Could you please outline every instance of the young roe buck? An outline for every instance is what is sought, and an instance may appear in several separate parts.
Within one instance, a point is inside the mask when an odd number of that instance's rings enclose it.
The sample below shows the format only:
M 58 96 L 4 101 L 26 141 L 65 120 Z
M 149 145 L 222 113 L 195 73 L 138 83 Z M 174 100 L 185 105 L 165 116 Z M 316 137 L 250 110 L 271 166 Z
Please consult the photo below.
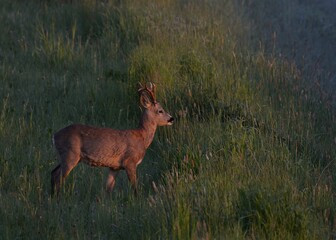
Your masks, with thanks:
M 81 161 L 93 166 L 110 168 L 106 184 L 106 190 L 110 192 L 114 187 L 119 170 L 126 170 L 127 175 L 130 182 L 135 193 L 137 193 L 137 182 L 136 169 L 144 157 L 146 150 L 152 142 L 157 126 L 172 125 L 174 120 L 172 116 L 165 112 L 161 106 L 156 100 L 155 93 L 156 88 L 154 83 L 148 83 L 145 87 L 141 86 L 138 92 L 140 96 L 140 103 L 144 109 L 138 129 L 122 130 L 118 130 L 107 128 L 101 128 L 85 125 L 75 124 L 65 127 L 54 134 L 53 141 L 60 158 L 60 164 L 51 171 L 51 179 L 52 195 L 56 189 L 58 195 L 61 185 L 74 167 Z

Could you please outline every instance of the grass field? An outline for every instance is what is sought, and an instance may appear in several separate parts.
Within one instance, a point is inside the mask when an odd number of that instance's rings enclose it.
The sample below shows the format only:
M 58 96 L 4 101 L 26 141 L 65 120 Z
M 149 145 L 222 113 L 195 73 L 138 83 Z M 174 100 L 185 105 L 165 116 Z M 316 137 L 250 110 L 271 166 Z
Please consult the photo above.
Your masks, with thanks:
M 121 1 L 37 1 L 0 0 L 0 239 L 288 239 L 332 239 L 336 237 L 336 198 L 335 194 L 336 172 L 336 136 L 335 113 L 328 83 L 334 63 L 323 60 L 324 53 L 331 58 L 329 44 L 319 44 L 317 49 L 307 49 L 319 40 L 319 33 L 333 33 L 322 41 L 331 43 L 335 34 L 331 20 L 319 21 L 320 14 L 312 1 L 279 1 L 273 5 L 266 1 L 239 1 L 229 0 L 193 1 L 189 0 Z M 110 195 L 105 192 L 106 169 L 89 167 L 83 164 L 76 167 L 67 179 L 59 199 L 50 197 L 50 172 L 59 162 L 51 142 L 52 133 L 72 122 L 123 129 L 137 126 L 140 115 L 137 82 L 154 81 L 157 85 L 159 102 L 177 119 L 173 126 L 158 129 L 155 138 L 138 170 L 140 194 L 134 198 L 125 173 L 118 176 L 116 189 Z M 314 58 L 318 55 L 322 59 L 318 67 Z M 305 29 L 314 29 L 306 34 Z

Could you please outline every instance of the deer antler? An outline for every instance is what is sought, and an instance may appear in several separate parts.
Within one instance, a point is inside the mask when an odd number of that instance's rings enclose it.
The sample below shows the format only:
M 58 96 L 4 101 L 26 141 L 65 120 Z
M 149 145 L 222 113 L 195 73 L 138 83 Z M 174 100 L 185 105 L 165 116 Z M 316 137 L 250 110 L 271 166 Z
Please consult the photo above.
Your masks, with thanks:
M 145 86 L 144 88 L 141 83 L 139 83 L 139 87 L 140 87 L 138 91 L 138 92 L 140 95 L 144 92 L 146 92 L 148 94 L 151 99 L 152 103 L 156 104 L 156 95 L 155 97 L 156 85 L 154 83 L 150 82 L 148 82 Z

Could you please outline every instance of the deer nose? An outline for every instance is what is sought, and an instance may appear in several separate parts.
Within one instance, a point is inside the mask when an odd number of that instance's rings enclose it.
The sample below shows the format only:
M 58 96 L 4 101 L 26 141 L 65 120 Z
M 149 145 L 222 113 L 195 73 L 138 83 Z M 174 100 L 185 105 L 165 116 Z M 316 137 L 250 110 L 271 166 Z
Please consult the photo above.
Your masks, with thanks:
M 170 119 L 168 121 L 169 124 L 173 124 L 174 120 L 173 116 L 172 118 L 171 116 Z

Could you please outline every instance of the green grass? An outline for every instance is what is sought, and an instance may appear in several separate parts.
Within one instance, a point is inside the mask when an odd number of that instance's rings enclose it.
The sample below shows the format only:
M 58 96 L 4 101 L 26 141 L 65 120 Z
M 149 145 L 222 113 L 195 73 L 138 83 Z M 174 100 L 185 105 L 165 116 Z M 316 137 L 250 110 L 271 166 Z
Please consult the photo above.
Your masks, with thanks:
M 277 36 L 279 45 L 272 42 L 272 29 L 265 29 L 269 17 L 276 13 L 271 26 L 278 32 L 277 24 L 285 24 L 287 29 L 295 29 L 299 26 L 317 28 L 321 22 L 315 22 L 314 3 L 305 5 L 303 19 L 296 20 L 301 1 L 282 1 L 271 7 L 265 0 L 254 4 L 236 1 L 110 1 L 34 1 L 26 2 L 2 0 L 0 12 L 0 49 L 0 239 L 174 239 L 323 239 L 336 237 L 335 176 L 335 139 L 336 133 L 334 108 L 324 93 L 311 86 L 318 79 L 326 82 L 328 74 L 317 75 L 303 69 L 298 59 L 291 57 L 291 47 L 285 48 L 286 44 L 300 40 L 300 35 Z M 129 128 L 137 126 L 140 114 L 136 89 L 138 82 L 154 81 L 158 88 L 158 100 L 177 120 L 173 126 L 159 129 L 154 140 L 138 170 L 140 194 L 134 198 L 125 173 L 119 175 L 116 188 L 111 195 L 104 192 L 107 170 L 78 165 L 66 180 L 60 199 L 50 198 L 50 173 L 57 163 L 57 158 L 51 142 L 52 133 L 73 122 L 117 128 Z M 298 48 L 313 72 L 315 58 Z M 308 42 L 315 40 L 317 36 L 313 30 L 312 36 L 307 35 Z M 279 9 L 288 13 L 285 17 L 277 14 Z M 322 48 L 319 53 L 323 54 L 327 50 Z

